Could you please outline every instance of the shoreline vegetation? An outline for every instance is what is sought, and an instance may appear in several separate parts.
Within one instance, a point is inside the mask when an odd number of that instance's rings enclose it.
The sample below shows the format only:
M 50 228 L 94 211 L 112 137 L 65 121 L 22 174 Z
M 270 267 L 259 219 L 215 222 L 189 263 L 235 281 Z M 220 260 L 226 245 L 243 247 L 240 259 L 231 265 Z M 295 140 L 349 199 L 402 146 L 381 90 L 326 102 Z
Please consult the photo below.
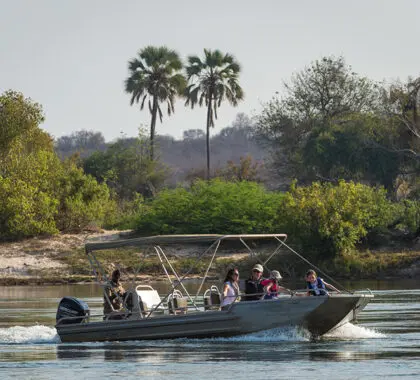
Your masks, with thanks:
M 103 231 L 99 233 L 61 234 L 48 237 L 26 239 L 20 242 L 0 243 L 0 286 L 20 285 L 42 285 L 88 283 L 95 281 L 84 251 L 84 245 L 87 239 L 119 234 L 121 231 Z M 344 255 L 332 262 L 315 263 L 336 279 L 349 279 L 353 280 L 370 279 L 403 279 L 414 278 L 420 274 L 420 245 L 407 249 L 395 249 L 359 252 L 354 255 Z M 115 264 L 125 272 L 127 277 L 146 282 L 163 280 L 166 278 L 156 257 L 152 256 L 140 257 L 138 249 L 124 249 L 124 253 L 117 251 L 97 255 L 108 271 Z M 246 275 L 253 264 L 250 259 L 248 253 L 239 253 L 232 249 L 225 249 L 217 260 L 210 274 L 210 278 L 217 279 L 224 273 L 227 267 L 235 265 Z M 203 246 L 176 246 L 169 254 L 171 263 L 180 274 L 189 269 L 195 262 L 196 255 L 204 251 Z M 296 263 L 290 268 L 285 263 L 275 259 L 270 266 L 281 269 L 285 280 L 300 280 L 299 272 L 303 273 L 308 264 L 300 265 Z M 199 263 L 193 269 L 191 278 L 199 278 L 203 273 L 207 262 Z
M 184 63 L 177 52 L 163 46 L 146 46 L 128 63 L 129 73 L 124 85 L 131 104 L 150 114 L 150 135 L 141 127 L 137 137 L 122 137 L 108 144 L 100 132 L 80 131 L 56 139 L 41 128 L 46 116 L 41 105 L 12 89 L 0 94 L 0 279 L 3 284 L 80 282 L 93 280 L 82 246 L 89 231 L 113 230 L 133 230 L 140 236 L 184 234 L 249 234 L 285 232 L 288 236 L 288 244 L 328 274 L 338 279 L 397 278 L 416 278 L 420 273 L 420 78 L 378 83 L 355 72 L 343 57 L 322 57 L 293 74 L 281 93 L 276 93 L 253 118 L 240 113 L 231 126 L 210 137 L 217 120 L 217 110 L 222 103 L 238 104 L 245 97 L 240 82 L 241 64 L 232 54 L 206 49 L 201 57 L 193 54 Z M 203 107 L 207 114 L 206 128 L 186 131 L 180 142 L 157 134 L 158 121 L 162 122 L 165 108 L 172 115 L 176 98 L 188 106 Z M 158 260 L 138 250 L 116 251 L 102 253 L 107 272 L 113 263 L 128 273 L 140 273 L 153 279 L 162 276 Z M 194 264 L 192 275 L 199 276 L 205 264 L 195 264 L 195 251 L 184 246 L 171 255 L 176 272 L 183 273 Z M 299 282 L 308 268 L 291 257 L 286 261 L 276 255 L 269 267 L 279 269 L 285 279 L 294 278 Z M 234 261 L 243 274 L 253 265 L 237 252 L 234 260 L 227 254 L 217 260 L 211 276 L 221 276 Z

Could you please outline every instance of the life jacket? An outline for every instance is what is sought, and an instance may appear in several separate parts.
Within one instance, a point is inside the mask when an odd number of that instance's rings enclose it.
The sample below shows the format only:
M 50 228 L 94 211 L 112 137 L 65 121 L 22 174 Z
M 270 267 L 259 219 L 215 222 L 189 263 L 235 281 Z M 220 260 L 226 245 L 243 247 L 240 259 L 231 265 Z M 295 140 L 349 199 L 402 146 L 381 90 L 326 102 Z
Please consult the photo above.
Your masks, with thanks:
M 316 283 L 317 281 L 317 286 L 316 288 L 309 282 L 307 282 L 307 289 L 308 289 L 310 294 L 315 296 L 320 295 L 328 295 L 328 293 L 326 290 L 325 285 L 322 280 L 321 278 L 317 277 Z M 315 289 L 317 288 L 319 290 L 319 294 L 316 293 Z
M 261 283 L 262 286 L 268 286 L 271 282 L 272 286 L 270 289 L 270 292 L 264 295 L 264 299 L 272 299 L 278 296 L 279 286 L 276 281 L 274 283 L 272 279 L 268 279 L 261 281 Z

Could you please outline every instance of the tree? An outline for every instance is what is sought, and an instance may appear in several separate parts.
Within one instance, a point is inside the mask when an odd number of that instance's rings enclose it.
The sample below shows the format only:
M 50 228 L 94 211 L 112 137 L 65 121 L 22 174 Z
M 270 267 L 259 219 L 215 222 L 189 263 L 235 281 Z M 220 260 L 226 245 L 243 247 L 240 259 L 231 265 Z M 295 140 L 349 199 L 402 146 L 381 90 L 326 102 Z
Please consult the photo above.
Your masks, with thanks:
M 244 93 L 238 82 L 238 78 L 240 71 L 240 66 L 233 56 L 229 54 L 224 55 L 218 50 L 210 50 L 204 49 L 204 59 L 202 60 L 197 56 L 188 56 L 187 78 L 190 83 L 187 87 L 185 93 L 186 99 L 186 105 L 191 105 L 192 109 L 197 103 L 201 108 L 204 104 L 207 108 L 206 135 L 207 167 L 207 178 L 210 179 L 210 127 L 214 127 L 214 120 L 217 119 L 217 110 L 225 99 L 235 107 L 244 96 Z
M 62 165 L 62 174 L 59 179 L 59 185 L 57 195 L 59 202 L 58 211 L 55 217 L 56 226 L 60 231 L 67 232 L 78 232 L 83 230 L 88 227 L 96 226 L 101 226 L 108 211 L 115 207 L 113 202 L 110 198 L 110 191 L 106 184 L 99 184 L 92 176 L 87 175 L 70 160 L 66 160 Z
M 57 175 L 60 171 L 60 162 L 53 150 L 52 138 L 38 126 L 44 119 L 41 106 L 19 92 L 7 91 L 0 96 L 0 240 L 57 232 L 54 221 L 58 203 L 55 197 L 57 189 Z
M 405 130 L 403 143 L 406 146 L 401 146 L 398 150 L 409 157 L 420 161 L 420 118 L 419 114 L 420 102 L 420 77 L 416 79 L 409 78 L 406 84 L 396 83 L 392 84 L 389 89 L 384 89 L 383 94 L 383 101 L 386 114 L 392 118 Z
M 377 86 L 372 81 L 365 77 L 359 75 L 353 71 L 351 66 L 347 65 L 343 57 L 324 57 L 320 60 L 316 60 L 307 67 L 292 76 L 290 84 L 285 83 L 287 96 L 283 99 L 283 106 L 285 111 L 288 116 L 295 120 L 310 122 L 314 120 L 326 121 L 332 118 L 339 117 L 358 112 L 369 112 L 375 108 L 378 97 Z
M 199 129 L 189 129 L 191 130 L 184 131 L 183 134 L 183 140 L 187 140 L 189 141 L 191 140 L 204 139 L 204 134 L 203 130 Z
M 327 133 L 332 126 L 339 124 L 356 115 L 367 115 L 372 113 L 378 108 L 379 96 L 378 86 L 370 80 L 355 73 L 350 66 L 346 64 L 344 58 L 325 57 L 315 61 L 301 71 L 293 75 L 289 84 L 285 84 L 286 94 L 283 98 L 275 97 L 266 104 L 261 114 L 257 119 L 257 131 L 261 141 L 268 143 L 274 149 L 273 162 L 283 176 L 295 176 L 298 172 L 301 178 L 308 175 L 304 154 L 309 140 L 317 132 Z
M 401 161 L 397 154 L 377 147 L 380 145 L 385 147 L 390 145 L 395 137 L 384 119 L 374 115 L 355 114 L 344 117 L 337 121 L 333 120 L 327 125 L 313 128 L 308 137 L 302 156 L 302 160 L 305 166 L 308 179 L 336 182 L 340 179 L 359 181 L 376 185 L 383 185 L 387 190 L 392 191 L 395 179 L 399 172 Z
M 86 157 L 94 151 L 100 150 L 104 150 L 106 147 L 105 139 L 101 132 L 97 132 L 84 130 L 74 132 L 69 136 L 63 136 L 56 139 L 55 144 L 55 148 L 58 154 L 62 157 L 67 157 L 77 152 L 79 153 L 81 157 Z
M 146 99 L 148 99 L 148 106 L 151 114 L 150 137 L 150 158 L 154 160 L 154 142 L 157 114 L 162 122 L 163 114 L 159 103 L 167 102 L 167 110 L 169 117 L 174 111 L 174 102 L 176 96 L 183 93 L 186 83 L 185 77 L 179 72 L 182 68 L 182 63 L 177 53 L 165 47 L 161 47 L 147 46 L 138 52 L 138 57 L 129 61 L 129 67 L 130 75 L 125 82 L 125 91 L 131 95 L 130 104 L 140 103 L 140 109 L 143 111 Z
M 261 163 L 254 161 L 250 155 L 245 156 L 247 157 L 240 157 L 240 162 L 237 164 L 231 160 L 228 161 L 226 166 L 218 171 L 217 175 L 229 181 L 244 181 L 261 182 L 259 176 L 263 167 Z
M 163 183 L 167 174 L 167 170 L 163 166 L 158 160 L 151 160 L 144 136 L 140 133 L 138 138 L 125 139 L 121 139 L 112 144 L 111 143 L 105 152 L 96 152 L 84 160 L 83 164 L 86 174 L 90 174 L 100 182 L 104 182 L 112 189 L 113 189 L 121 200 L 132 200 L 139 193 L 146 197 L 154 195 L 156 191 Z
M 36 144 L 32 148 L 44 144 L 48 145 L 48 150 L 52 147 L 50 137 L 37 126 L 44 121 L 43 109 L 39 104 L 34 102 L 29 98 L 25 98 L 23 94 L 15 91 L 9 90 L 0 95 L 0 161 L 6 157 L 10 149 L 24 138 L 32 134 L 37 134 Z

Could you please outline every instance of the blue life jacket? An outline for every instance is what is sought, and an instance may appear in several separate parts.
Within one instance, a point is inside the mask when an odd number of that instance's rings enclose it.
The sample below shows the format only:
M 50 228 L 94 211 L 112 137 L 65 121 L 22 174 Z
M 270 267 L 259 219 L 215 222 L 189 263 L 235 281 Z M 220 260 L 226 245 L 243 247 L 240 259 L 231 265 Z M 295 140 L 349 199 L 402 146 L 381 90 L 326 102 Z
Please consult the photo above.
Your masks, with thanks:
M 309 282 L 307 282 L 307 289 L 309 289 L 309 292 L 310 294 L 315 296 L 320 295 L 328 295 L 328 293 L 326 290 L 325 285 L 322 280 L 321 278 L 317 277 L 317 287 L 319 291 L 319 294 L 316 294 L 314 286 Z

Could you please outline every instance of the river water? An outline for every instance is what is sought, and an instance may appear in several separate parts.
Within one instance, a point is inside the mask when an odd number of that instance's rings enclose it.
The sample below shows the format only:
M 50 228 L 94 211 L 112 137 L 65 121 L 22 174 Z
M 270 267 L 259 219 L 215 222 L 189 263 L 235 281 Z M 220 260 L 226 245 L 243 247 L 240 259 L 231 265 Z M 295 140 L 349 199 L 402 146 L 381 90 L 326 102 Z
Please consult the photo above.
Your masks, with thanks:
M 100 312 L 102 307 L 101 289 L 95 285 L 80 285 L 0 288 L 0 379 L 84 379 L 115 378 L 182 379 L 191 378 L 210 379 L 241 378 L 268 379 L 292 379 L 304 377 L 308 379 L 370 379 L 389 378 L 420 379 L 420 281 L 399 281 L 344 284 L 356 288 L 370 288 L 376 296 L 361 314 L 357 324 L 347 324 L 318 341 L 311 341 L 307 333 L 292 328 L 265 332 L 241 337 L 203 340 L 183 339 L 159 341 L 70 344 L 61 344 L 54 327 L 56 307 L 62 296 L 69 295 L 84 299 L 89 304 L 92 313 Z

